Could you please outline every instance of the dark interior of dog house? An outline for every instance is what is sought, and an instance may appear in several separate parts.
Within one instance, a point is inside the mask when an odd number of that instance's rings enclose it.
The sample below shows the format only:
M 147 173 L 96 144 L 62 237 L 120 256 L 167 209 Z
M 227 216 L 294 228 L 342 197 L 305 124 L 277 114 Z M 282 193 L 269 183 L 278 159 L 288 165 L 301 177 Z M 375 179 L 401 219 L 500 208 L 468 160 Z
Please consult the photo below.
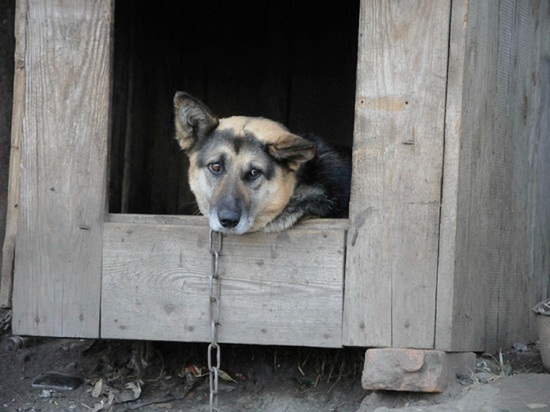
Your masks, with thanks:
M 141 0 L 117 0 L 115 11 L 115 39 L 109 208 L 112 213 L 195 214 L 194 198 L 187 185 L 187 160 L 174 138 L 172 99 L 177 90 L 187 91 L 204 102 L 219 117 L 239 115 L 268 117 L 285 124 L 291 131 L 313 133 L 323 137 L 335 146 L 351 149 L 353 136 L 359 1 L 309 3 L 294 0 L 264 1 L 248 0 L 236 2 L 200 1 L 164 1 L 160 3 Z

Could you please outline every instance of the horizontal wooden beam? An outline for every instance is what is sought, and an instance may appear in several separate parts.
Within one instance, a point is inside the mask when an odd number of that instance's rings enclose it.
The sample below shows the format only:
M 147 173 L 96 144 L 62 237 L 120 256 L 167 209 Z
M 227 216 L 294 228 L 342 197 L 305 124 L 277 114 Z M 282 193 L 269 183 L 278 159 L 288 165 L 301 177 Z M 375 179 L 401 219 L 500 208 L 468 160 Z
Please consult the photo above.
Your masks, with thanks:
M 341 347 L 345 239 L 347 220 L 312 220 L 286 232 L 275 234 L 258 233 L 240 236 L 225 236 L 220 259 L 221 288 L 221 306 L 219 338 L 221 342 L 329 347 Z M 110 215 L 104 229 L 101 337 L 109 338 L 190 341 L 210 341 L 208 280 L 211 268 L 211 256 L 208 250 L 209 231 L 206 219 L 202 217 L 176 216 Z

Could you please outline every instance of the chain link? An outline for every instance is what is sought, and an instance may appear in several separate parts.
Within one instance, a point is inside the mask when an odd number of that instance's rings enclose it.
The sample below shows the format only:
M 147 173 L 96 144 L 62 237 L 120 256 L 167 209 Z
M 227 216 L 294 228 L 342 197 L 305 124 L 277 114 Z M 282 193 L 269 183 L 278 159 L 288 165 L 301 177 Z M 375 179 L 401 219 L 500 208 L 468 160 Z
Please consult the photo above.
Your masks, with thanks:
M 210 412 L 218 412 L 218 388 L 219 372 L 221 364 L 221 350 L 218 341 L 218 330 L 220 314 L 220 295 L 221 285 L 219 275 L 219 258 L 222 247 L 222 234 L 211 229 L 209 241 L 209 251 L 211 255 L 211 273 L 209 277 L 210 323 L 211 321 L 211 341 L 208 347 L 208 352 L 207 357 L 209 373 L 210 391 L 209 401 L 210 407 Z M 212 363 L 215 358 L 215 364 Z

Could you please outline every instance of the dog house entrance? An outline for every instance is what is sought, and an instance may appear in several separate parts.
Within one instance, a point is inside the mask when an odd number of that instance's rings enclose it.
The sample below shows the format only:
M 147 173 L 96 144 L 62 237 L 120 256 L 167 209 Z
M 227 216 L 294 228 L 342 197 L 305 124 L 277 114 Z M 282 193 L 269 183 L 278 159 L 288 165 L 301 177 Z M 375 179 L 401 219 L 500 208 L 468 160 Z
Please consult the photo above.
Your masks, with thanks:
M 195 200 L 187 185 L 187 160 L 174 138 L 172 101 L 176 91 L 184 90 L 205 102 L 218 117 L 235 115 L 262 116 L 282 122 L 292 131 L 316 133 L 335 145 L 352 149 L 359 2 L 344 2 L 338 6 L 318 5 L 314 8 L 291 1 L 275 2 L 246 1 L 235 4 L 224 2 L 171 2 L 160 7 L 149 2 L 117 0 L 115 14 L 113 101 L 110 183 L 110 213 L 103 229 L 103 260 L 101 302 L 101 336 L 105 338 L 153 339 L 207 342 L 210 338 L 207 280 L 210 267 L 207 219 L 196 216 Z M 342 343 L 345 250 L 347 219 L 316 219 L 304 223 L 287 232 L 276 234 L 257 233 L 225 237 L 221 265 L 223 283 L 221 342 L 339 347 Z
M 187 184 L 187 160 L 173 138 L 172 99 L 176 90 L 185 90 L 203 101 L 220 117 L 235 115 L 262 116 L 282 122 L 293 132 L 312 132 L 335 144 L 351 150 L 353 134 L 359 2 L 316 3 L 314 8 L 309 3 L 292 1 L 262 2 L 247 0 L 242 2 L 178 1 L 155 3 L 144 1 L 117 0 L 115 10 L 114 74 L 109 208 L 111 213 L 169 214 L 188 215 L 196 214 L 197 210 Z

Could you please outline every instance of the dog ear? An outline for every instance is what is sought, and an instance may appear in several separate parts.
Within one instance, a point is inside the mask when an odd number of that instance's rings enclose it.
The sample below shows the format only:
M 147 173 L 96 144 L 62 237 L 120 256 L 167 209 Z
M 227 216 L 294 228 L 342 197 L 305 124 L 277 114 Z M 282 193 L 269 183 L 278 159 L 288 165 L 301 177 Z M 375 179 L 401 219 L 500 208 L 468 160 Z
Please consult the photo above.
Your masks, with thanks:
M 268 152 L 276 160 L 285 162 L 291 170 L 296 171 L 299 169 L 302 164 L 312 159 L 316 152 L 316 145 L 312 142 L 296 135 L 288 133 L 278 138 L 276 142 L 268 145 Z
M 217 117 L 213 114 L 207 106 L 197 99 L 185 92 L 177 92 L 174 97 L 174 111 L 176 134 L 175 138 L 177 139 L 182 149 L 189 150 L 197 141 L 205 136 L 218 126 L 219 122 Z

